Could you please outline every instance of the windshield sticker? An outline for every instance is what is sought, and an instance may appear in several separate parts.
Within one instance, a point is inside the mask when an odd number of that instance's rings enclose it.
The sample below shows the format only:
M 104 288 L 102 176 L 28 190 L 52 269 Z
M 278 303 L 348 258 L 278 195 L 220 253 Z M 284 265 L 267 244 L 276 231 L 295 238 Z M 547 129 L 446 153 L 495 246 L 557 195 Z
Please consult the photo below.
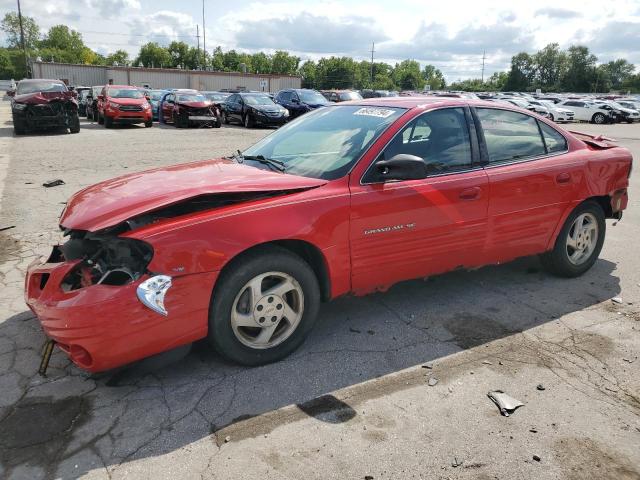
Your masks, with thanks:
M 375 116 L 374 117 L 386 118 L 393 114 L 395 110 L 380 108 L 365 107 L 358 110 L 353 115 Z

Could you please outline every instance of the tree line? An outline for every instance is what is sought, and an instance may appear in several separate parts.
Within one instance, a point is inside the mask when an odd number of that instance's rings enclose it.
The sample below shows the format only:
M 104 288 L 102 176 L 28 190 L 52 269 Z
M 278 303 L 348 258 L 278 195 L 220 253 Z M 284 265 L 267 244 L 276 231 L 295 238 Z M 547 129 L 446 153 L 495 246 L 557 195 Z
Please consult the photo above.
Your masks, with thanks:
M 331 57 L 301 62 L 300 58 L 285 51 L 277 51 L 272 54 L 239 52 L 233 49 L 224 52 L 219 46 L 210 53 L 181 41 L 174 41 L 165 46 L 153 41 L 142 45 L 136 57 L 130 58 L 128 52 L 121 49 L 107 55 L 101 55 L 85 45 L 81 34 L 63 25 L 55 25 L 43 34 L 33 18 L 23 17 L 25 47 L 30 58 L 39 58 L 44 61 L 93 65 L 137 66 L 155 68 L 177 68 L 193 70 L 202 69 L 214 71 L 300 75 L 304 87 L 320 89 L 342 88 L 421 91 L 428 86 L 433 90 L 446 89 L 472 91 L 533 91 L 539 88 L 545 91 L 596 92 L 618 90 L 640 92 L 640 74 L 634 74 L 635 66 L 624 59 L 598 64 L 597 59 L 586 46 L 572 46 L 562 51 L 557 43 L 550 44 L 534 54 L 522 52 L 512 56 L 510 70 L 503 72 L 496 72 L 485 80 L 477 78 L 447 84 L 441 71 L 432 65 L 421 66 L 416 60 L 404 60 L 394 65 L 382 62 L 359 61 L 349 57 Z M 18 16 L 12 12 L 6 14 L 0 25 L 7 38 L 7 48 L 0 48 L 0 77 L 20 79 L 28 76 L 21 46 Z

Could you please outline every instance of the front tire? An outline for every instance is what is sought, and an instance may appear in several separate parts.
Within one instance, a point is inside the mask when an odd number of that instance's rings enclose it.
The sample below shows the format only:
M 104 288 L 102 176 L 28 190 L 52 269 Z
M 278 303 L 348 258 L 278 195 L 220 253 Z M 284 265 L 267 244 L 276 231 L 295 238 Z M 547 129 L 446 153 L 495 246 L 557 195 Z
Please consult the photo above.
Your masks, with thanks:
M 249 113 L 246 113 L 244 119 L 243 123 L 245 128 L 253 128 L 255 124 L 255 122 L 254 120 Z
M 592 118 L 592 122 L 596 124 L 604 124 L 606 121 L 605 115 L 601 113 L 595 113 Z
M 221 275 L 215 287 L 209 314 L 209 341 L 219 353 L 231 360 L 244 365 L 255 366 L 277 361 L 289 355 L 302 344 L 315 323 L 320 303 L 320 293 L 317 278 L 308 264 L 298 256 L 280 247 L 271 246 L 250 252 L 230 265 Z
M 106 116 L 104 116 L 103 121 L 105 128 L 111 128 L 113 125 L 113 121 L 110 117 Z
M 78 114 L 71 116 L 69 128 L 70 133 L 74 134 L 80 132 L 80 120 Z
M 153 127 L 153 120 L 149 120 L 149 121 L 144 122 L 145 128 L 149 128 Z
M 99 112 L 97 113 L 98 117 L 98 124 L 102 125 L 103 123 L 104 125 L 104 118 Z
M 586 201 L 578 206 L 569 216 L 558 236 L 553 250 L 542 255 L 541 260 L 544 267 L 551 273 L 558 276 L 570 278 L 582 275 L 591 268 L 597 259 L 603 246 L 606 230 L 605 216 L 602 207 L 594 201 Z
M 222 116 L 222 117 L 224 124 L 229 125 L 230 123 L 230 121 L 228 116 L 225 111 L 224 113 L 223 111 Z

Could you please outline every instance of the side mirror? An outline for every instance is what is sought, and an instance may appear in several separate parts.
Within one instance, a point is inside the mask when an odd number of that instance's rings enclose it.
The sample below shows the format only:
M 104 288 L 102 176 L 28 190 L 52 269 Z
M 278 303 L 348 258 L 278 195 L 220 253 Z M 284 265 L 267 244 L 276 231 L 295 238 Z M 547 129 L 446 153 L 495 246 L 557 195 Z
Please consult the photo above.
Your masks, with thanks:
M 7 96 L 12 97 L 14 97 L 16 93 L 16 91 L 14 90 L 9 90 L 6 92 Z
M 376 167 L 380 177 L 385 180 L 414 180 L 426 178 L 427 174 L 426 164 L 423 159 L 417 156 L 406 154 L 398 154 L 390 159 L 377 162 Z
M 296 98 L 292 98 L 291 101 L 291 103 L 295 104 L 299 104 L 300 102 L 300 100 Z

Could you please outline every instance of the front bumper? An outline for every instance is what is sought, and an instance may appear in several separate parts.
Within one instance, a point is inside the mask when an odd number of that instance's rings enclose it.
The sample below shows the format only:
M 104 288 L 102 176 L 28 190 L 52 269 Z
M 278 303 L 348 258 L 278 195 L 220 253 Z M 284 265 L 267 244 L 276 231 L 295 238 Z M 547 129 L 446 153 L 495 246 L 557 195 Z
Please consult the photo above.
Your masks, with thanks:
M 280 126 L 285 124 L 288 118 L 283 116 L 277 117 L 272 117 L 267 115 L 263 115 L 255 114 L 253 117 L 256 123 L 262 125 L 276 125 Z
M 150 109 L 145 110 L 137 112 L 135 111 L 123 111 L 115 109 L 106 109 L 105 112 L 105 117 L 109 117 L 114 123 L 142 123 L 152 121 L 153 117 L 152 110 Z
M 25 301 L 38 318 L 46 335 L 57 342 L 58 346 L 80 367 L 91 372 L 109 370 L 202 338 L 207 335 L 209 303 L 213 286 L 217 278 L 218 272 L 211 272 L 173 277 L 171 287 L 164 300 L 168 316 L 161 315 L 144 305 L 137 297 L 136 288 L 150 276 L 146 274 L 136 281 L 123 286 L 96 285 L 65 292 L 60 286 L 63 279 L 78 261 L 50 263 L 36 261 L 29 266 L 25 282 Z

